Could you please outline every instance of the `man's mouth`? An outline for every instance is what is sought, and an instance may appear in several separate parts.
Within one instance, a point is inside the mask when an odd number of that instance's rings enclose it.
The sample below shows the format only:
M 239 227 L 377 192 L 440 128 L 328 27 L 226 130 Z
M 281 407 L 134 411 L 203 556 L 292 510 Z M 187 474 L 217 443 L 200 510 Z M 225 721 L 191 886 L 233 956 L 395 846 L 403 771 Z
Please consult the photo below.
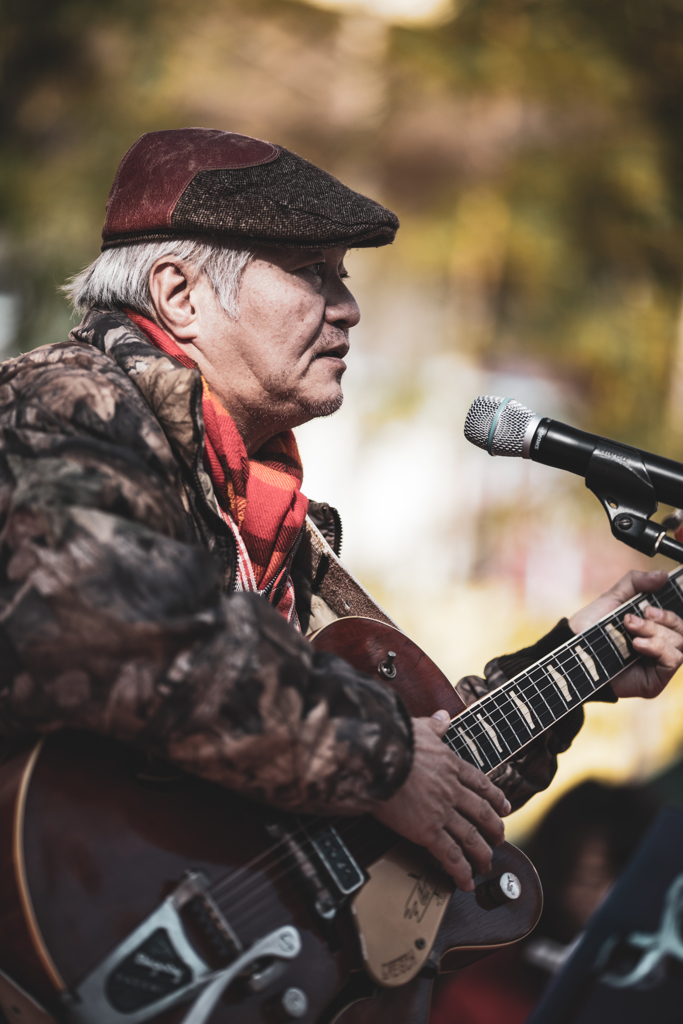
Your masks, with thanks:
M 339 361 L 343 361 L 349 350 L 349 346 L 348 342 L 343 342 L 338 345 L 329 347 L 313 356 L 315 360 L 330 358 Z

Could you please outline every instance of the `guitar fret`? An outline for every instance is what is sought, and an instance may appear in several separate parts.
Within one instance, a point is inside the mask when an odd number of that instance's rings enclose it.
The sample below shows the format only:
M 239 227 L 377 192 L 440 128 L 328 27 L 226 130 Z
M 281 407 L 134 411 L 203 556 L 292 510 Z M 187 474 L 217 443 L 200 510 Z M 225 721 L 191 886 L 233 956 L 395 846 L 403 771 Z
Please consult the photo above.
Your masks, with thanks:
M 596 640 L 591 645 L 593 651 L 597 653 L 601 664 L 605 672 L 606 679 L 611 679 L 623 668 L 623 664 L 614 646 L 601 627 L 596 629 L 598 636 Z
M 662 607 L 679 613 L 683 612 L 683 602 L 681 598 L 683 587 L 683 580 L 679 577 L 671 578 L 660 594 L 660 603 Z
M 454 722 L 454 726 L 467 725 L 471 736 L 476 736 L 479 752 L 483 751 L 493 764 L 499 764 L 526 743 L 529 738 L 529 730 L 520 728 L 521 718 L 510 701 L 505 689 L 501 687 L 476 704 L 470 712 L 463 712 Z M 507 748 L 506 752 L 498 750 L 481 722 L 477 722 L 476 715 L 481 715 L 484 710 L 491 726 L 501 744 Z M 517 728 L 512 720 L 511 712 L 516 716 Z
M 624 663 L 611 641 L 606 638 L 604 642 L 604 646 L 602 650 L 602 658 L 608 665 L 610 670 L 608 678 L 612 679 L 622 671 L 624 667 Z
M 476 755 L 488 762 L 491 768 L 500 761 L 500 757 L 487 732 L 482 723 L 478 719 L 475 713 L 468 715 L 466 723 L 462 717 L 457 721 L 457 727 L 461 727 L 466 728 L 466 740 L 473 742 L 476 751 Z
M 603 656 L 603 651 L 598 649 L 603 647 L 603 639 L 601 630 L 594 627 L 583 634 L 581 638 L 590 652 L 599 674 L 599 685 L 601 685 L 611 678 L 612 674 L 607 667 Z
M 454 751 L 463 759 L 483 770 L 489 770 L 493 765 L 486 766 L 481 750 L 470 733 L 472 729 L 468 729 L 468 724 L 465 720 L 468 715 L 464 714 L 452 722 L 451 726 L 444 737 Z
M 510 695 L 508 689 L 509 683 L 504 688 L 504 692 L 507 702 L 505 706 L 505 716 L 506 720 L 515 734 L 518 738 L 518 745 L 525 745 L 532 737 L 533 733 L 528 727 L 521 712 Z M 521 736 L 521 744 L 519 739 Z
M 571 697 L 569 703 L 575 704 L 583 699 L 580 689 L 580 685 L 586 681 L 586 677 L 571 649 L 572 648 L 568 648 L 561 652 L 558 658 L 560 671 L 567 683 Z
M 528 685 L 520 687 L 524 690 L 525 699 L 531 706 L 537 719 L 544 729 L 555 722 L 557 717 L 553 712 L 551 707 L 547 700 L 542 688 L 539 684 L 539 679 L 545 679 L 544 675 L 540 672 L 538 680 L 530 670 L 527 674 Z
M 444 741 L 448 743 L 449 746 L 457 756 L 464 760 L 471 761 L 466 747 L 464 743 L 459 742 L 459 737 L 457 741 L 452 727 L 444 737 Z
M 491 707 L 488 716 L 503 744 L 507 747 L 510 754 L 514 752 L 519 748 L 520 744 L 519 738 L 506 716 L 503 708 L 502 703 L 507 700 L 505 693 L 499 690 L 495 690 L 487 699 L 487 712 L 490 701 Z
M 465 744 L 472 756 L 477 767 L 484 768 L 484 761 L 478 746 L 472 738 L 467 734 L 463 728 L 456 727 L 456 731 Z
M 594 692 L 594 686 L 593 681 L 586 668 L 577 651 L 577 646 L 576 644 L 567 650 L 567 657 L 562 659 L 562 668 L 566 676 L 570 681 L 580 701 L 584 700 Z
M 498 708 L 501 715 L 501 719 L 512 736 L 515 747 L 519 746 L 527 741 L 527 736 L 528 730 L 524 729 L 522 719 L 513 702 L 511 701 L 507 691 L 507 684 L 500 690 L 500 700 Z
M 536 687 L 540 695 L 551 715 L 553 723 L 566 712 L 566 705 L 553 681 L 548 679 L 548 674 L 542 666 L 534 666 L 532 679 L 534 677 Z

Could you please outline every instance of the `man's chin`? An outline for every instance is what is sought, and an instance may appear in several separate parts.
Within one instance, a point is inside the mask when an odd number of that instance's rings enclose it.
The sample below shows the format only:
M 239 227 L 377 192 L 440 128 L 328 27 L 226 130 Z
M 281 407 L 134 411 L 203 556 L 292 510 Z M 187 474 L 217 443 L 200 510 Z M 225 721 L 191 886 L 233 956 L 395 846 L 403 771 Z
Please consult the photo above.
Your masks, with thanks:
M 306 422 L 313 419 L 326 417 L 332 415 L 340 409 L 343 403 L 343 394 L 340 389 L 337 394 L 324 399 L 313 399 L 309 401 L 300 402 L 300 407 L 302 412 L 305 417 L 301 422 Z

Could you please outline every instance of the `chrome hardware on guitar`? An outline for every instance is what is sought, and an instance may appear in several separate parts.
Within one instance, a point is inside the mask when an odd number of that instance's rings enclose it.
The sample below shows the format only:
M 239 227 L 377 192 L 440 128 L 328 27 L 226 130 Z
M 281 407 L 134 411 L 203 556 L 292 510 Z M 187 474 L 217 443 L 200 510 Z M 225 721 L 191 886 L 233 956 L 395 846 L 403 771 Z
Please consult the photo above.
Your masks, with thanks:
M 298 930 L 289 925 L 276 929 L 244 950 L 227 923 L 222 918 L 219 923 L 234 957 L 228 965 L 215 970 L 199 955 L 187 937 L 181 911 L 199 897 L 213 908 L 200 875 L 191 872 L 168 898 L 83 980 L 74 992 L 64 998 L 69 1024 L 140 1024 L 181 1003 L 195 1001 L 181 1024 L 205 1024 L 224 991 L 236 977 L 264 960 L 283 961 L 292 960 L 300 953 L 302 945 Z

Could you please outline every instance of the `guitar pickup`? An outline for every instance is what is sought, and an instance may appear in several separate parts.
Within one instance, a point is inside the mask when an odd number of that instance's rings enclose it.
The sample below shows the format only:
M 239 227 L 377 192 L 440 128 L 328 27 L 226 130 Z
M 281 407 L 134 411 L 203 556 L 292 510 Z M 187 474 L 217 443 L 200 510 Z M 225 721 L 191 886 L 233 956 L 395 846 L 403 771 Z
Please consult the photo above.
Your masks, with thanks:
M 365 881 L 365 875 L 344 843 L 336 829 L 329 824 L 308 832 L 308 837 L 318 856 L 332 880 L 342 895 L 349 895 L 361 887 Z

